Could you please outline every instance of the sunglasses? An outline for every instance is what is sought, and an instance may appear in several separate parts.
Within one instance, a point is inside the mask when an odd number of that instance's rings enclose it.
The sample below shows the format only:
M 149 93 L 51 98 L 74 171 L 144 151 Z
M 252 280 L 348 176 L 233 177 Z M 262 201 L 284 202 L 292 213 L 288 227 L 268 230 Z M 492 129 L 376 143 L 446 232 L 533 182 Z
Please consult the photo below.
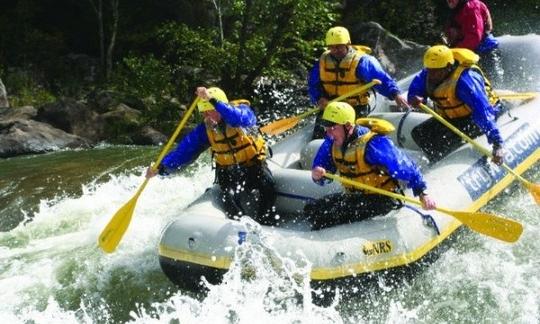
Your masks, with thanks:
M 329 131 L 333 131 L 340 125 L 336 124 L 326 124 L 322 126 L 324 127 L 326 131 L 331 130 Z

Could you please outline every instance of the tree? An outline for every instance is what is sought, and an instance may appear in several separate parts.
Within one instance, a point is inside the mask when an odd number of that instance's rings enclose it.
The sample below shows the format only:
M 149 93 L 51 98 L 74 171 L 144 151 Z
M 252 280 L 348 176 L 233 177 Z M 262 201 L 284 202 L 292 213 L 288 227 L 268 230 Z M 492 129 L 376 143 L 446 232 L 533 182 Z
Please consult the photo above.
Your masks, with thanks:
M 116 43 L 118 29 L 119 15 L 119 0 L 110 0 L 111 20 L 108 25 L 109 35 L 107 49 L 105 52 L 105 41 L 106 43 L 105 26 L 106 22 L 104 14 L 103 1 L 101 0 L 88 0 L 96 16 L 98 28 L 100 60 L 100 65 L 105 79 L 109 78 L 112 70 L 113 54 Z
M 326 30 L 337 18 L 337 6 L 340 1 L 302 1 L 280 0 L 275 1 L 246 0 L 242 1 L 233 1 L 231 9 L 225 11 L 227 21 L 239 22 L 226 24 L 229 47 L 232 51 L 234 60 L 223 66 L 222 73 L 224 84 L 236 91 L 252 87 L 255 79 L 263 75 L 278 77 L 286 77 L 305 70 L 311 63 L 315 47 L 320 43 Z
M 160 28 L 158 37 L 164 44 L 166 61 L 178 65 L 176 70 L 191 71 L 199 76 L 193 75 L 193 80 L 203 76 L 211 80 L 220 79 L 221 86 L 237 94 L 246 94 L 258 77 L 267 76 L 284 78 L 302 75 L 310 65 L 316 48 L 321 46 L 325 31 L 337 18 L 337 6 L 340 1 L 278 0 L 274 1 L 256 0 L 212 0 L 207 2 L 209 15 L 207 19 L 215 21 L 210 28 L 204 27 L 192 28 L 180 23 L 169 23 Z

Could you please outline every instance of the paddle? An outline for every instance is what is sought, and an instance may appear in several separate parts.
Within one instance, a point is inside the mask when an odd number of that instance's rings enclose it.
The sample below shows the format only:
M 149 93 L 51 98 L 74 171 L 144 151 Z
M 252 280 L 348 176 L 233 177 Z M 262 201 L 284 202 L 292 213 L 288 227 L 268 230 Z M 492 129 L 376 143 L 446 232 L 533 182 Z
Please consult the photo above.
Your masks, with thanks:
M 487 149 L 483 147 L 443 118 L 443 117 L 438 114 L 424 104 L 421 103 L 420 106 L 422 109 L 430 114 L 464 140 L 469 143 L 480 152 L 490 158 L 492 157 L 492 153 Z M 506 170 L 522 183 L 529 191 L 533 197 L 537 204 L 540 204 L 540 185 L 532 183 L 528 181 L 518 174 L 511 168 L 507 164 L 503 163 L 502 167 Z
M 264 133 L 270 135 L 278 135 L 292 128 L 297 125 L 299 121 L 307 117 L 320 111 L 320 107 L 316 107 L 305 112 L 299 115 L 291 117 L 278 120 L 264 126 L 259 129 Z M 348 92 L 336 98 L 329 101 L 330 102 L 340 101 L 354 95 L 366 92 L 368 90 L 372 87 L 381 83 L 381 80 L 375 79 L 370 82 L 362 86 Z
M 130 223 L 135 206 L 140 195 L 148 183 L 149 178 L 145 178 L 143 183 L 132 198 L 117 211 L 101 233 L 98 239 L 98 243 L 102 250 L 108 253 L 112 252 L 115 250 L 127 229 Z M 165 155 L 169 150 L 176 138 L 187 122 L 192 113 L 195 108 L 199 98 L 197 97 L 185 113 L 181 121 L 172 135 L 162 150 L 152 167 L 154 171 L 156 171 Z
M 536 97 L 540 93 L 534 92 L 525 92 L 521 93 L 496 93 L 495 95 L 501 99 L 508 100 L 523 100 L 532 99 Z
M 488 213 L 482 212 L 466 212 L 453 210 L 437 207 L 436 210 L 452 216 L 471 229 L 477 232 L 509 243 L 516 242 L 519 238 L 523 230 L 522 226 L 519 222 Z M 406 201 L 418 205 L 422 205 L 421 201 L 406 196 L 370 186 L 356 181 L 333 174 L 326 173 L 325 177 L 339 181 L 359 188 L 397 199 Z

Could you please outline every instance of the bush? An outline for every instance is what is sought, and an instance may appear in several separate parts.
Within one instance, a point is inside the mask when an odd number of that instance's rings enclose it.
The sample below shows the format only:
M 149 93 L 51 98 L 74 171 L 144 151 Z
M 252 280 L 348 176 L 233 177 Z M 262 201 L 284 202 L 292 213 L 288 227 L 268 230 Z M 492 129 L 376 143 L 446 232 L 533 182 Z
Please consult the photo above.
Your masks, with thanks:
M 160 128 L 160 121 L 173 119 L 180 114 L 180 106 L 173 97 L 172 72 L 171 67 L 151 55 L 143 57 L 127 56 L 122 63 L 117 69 L 111 80 L 111 87 L 120 92 L 142 99 L 145 104 L 145 109 L 143 112 L 143 120 L 156 128 Z
M 12 107 L 31 106 L 38 106 L 55 101 L 56 97 L 46 89 L 32 76 L 30 72 L 24 72 L 21 70 L 13 70 L 6 73 L 4 78 L 4 82 L 8 95 L 8 99 Z

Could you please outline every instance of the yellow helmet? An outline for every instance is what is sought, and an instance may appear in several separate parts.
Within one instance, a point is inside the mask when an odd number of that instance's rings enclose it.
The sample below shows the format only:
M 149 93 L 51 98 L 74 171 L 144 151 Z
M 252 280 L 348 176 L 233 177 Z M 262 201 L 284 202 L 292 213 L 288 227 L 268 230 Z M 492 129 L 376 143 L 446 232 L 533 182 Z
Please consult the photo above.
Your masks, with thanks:
M 346 28 L 342 27 L 332 27 L 327 31 L 326 36 L 326 44 L 327 46 L 334 45 L 343 45 L 350 44 L 351 42 L 350 36 L 348 31 Z
M 434 69 L 439 68 L 445 68 L 449 64 L 454 64 L 455 60 L 451 49 L 446 46 L 442 45 L 437 45 L 429 48 L 425 53 L 423 61 L 425 68 L 430 68 Z
M 208 88 L 208 91 L 210 98 L 214 98 L 219 101 L 227 103 L 229 102 L 227 97 L 223 90 L 217 87 L 210 87 L 212 88 Z M 197 103 L 197 107 L 199 111 L 199 112 L 203 112 L 213 110 L 215 110 L 214 106 L 208 101 L 206 100 L 201 100 Z
M 321 125 L 326 126 L 331 126 L 335 124 L 344 125 L 347 123 L 354 124 L 356 115 L 354 108 L 349 104 L 345 102 L 332 102 L 327 105 L 323 112 Z

